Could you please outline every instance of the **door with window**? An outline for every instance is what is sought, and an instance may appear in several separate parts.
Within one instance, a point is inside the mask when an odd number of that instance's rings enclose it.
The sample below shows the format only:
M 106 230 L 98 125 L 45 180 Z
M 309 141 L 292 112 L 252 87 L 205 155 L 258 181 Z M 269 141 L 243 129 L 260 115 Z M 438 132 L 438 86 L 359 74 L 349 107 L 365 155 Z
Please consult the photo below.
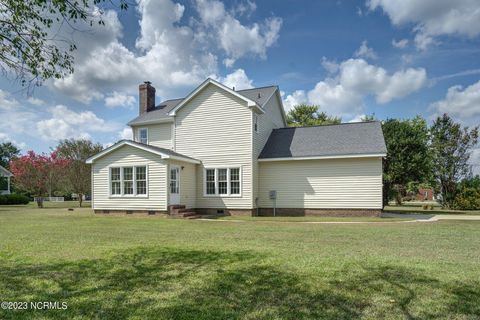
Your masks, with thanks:
M 180 204 L 180 168 L 177 166 L 171 166 L 170 169 L 170 199 L 169 204 L 172 205 Z

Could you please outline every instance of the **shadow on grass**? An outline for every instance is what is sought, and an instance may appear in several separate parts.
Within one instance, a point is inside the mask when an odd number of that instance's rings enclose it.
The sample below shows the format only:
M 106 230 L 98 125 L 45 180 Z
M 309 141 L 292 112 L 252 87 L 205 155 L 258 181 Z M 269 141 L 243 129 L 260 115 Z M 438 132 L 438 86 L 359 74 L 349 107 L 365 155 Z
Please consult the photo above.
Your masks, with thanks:
M 12 260 L 0 260 L 0 301 L 56 301 L 68 303 L 68 310 L 16 311 L 0 310 L 0 319 L 30 319 L 34 318 L 59 319 L 83 318 L 88 319 L 123 319 L 127 318 L 150 319 L 349 319 L 362 317 L 381 318 L 433 319 L 438 318 L 480 318 L 480 308 L 476 302 L 480 292 L 480 283 L 443 283 L 418 271 L 392 266 L 348 268 L 328 277 L 323 272 L 302 274 L 265 262 L 264 257 L 248 252 L 227 252 L 153 248 L 138 248 L 97 260 L 32 265 L 19 263 Z M 437 300 L 431 299 L 428 295 L 434 296 Z

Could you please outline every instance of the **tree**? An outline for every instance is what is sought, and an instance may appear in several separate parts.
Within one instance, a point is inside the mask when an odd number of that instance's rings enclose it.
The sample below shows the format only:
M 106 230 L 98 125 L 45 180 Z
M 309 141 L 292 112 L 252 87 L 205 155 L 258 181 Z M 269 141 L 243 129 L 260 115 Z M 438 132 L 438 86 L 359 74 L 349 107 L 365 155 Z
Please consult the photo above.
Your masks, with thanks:
M 341 123 L 341 118 L 328 116 L 325 112 L 319 112 L 319 107 L 315 105 L 311 105 L 301 104 L 291 109 L 287 114 L 287 121 L 288 125 L 294 127 L 305 126 L 309 126 L 331 124 L 337 124 Z
M 72 25 L 81 20 L 91 27 L 95 23 L 104 25 L 102 18 L 103 11 L 96 9 L 96 5 L 106 0 L 79 0 L 75 1 L 63 0 L 25 0 L 21 1 L 15 0 L 0 0 L 0 68 L 5 74 L 14 73 L 23 85 L 30 84 L 40 85 L 43 80 L 54 78 L 62 78 L 73 72 L 73 58 L 72 53 L 76 48 L 75 43 L 68 37 L 61 37 L 59 31 L 67 26 L 73 30 L 77 29 Z M 128 6 L 126 0 L 120 0 L 119 6 L 124 11 Z
M 377 119 L 375 115 L 375 113 L 373 113 L 369 115 L 363 115 L 360 119 L 362 122 L 377 121 Z
M 104 148 L 99 144 L 95 144 L 88 140 L 82 139 L 77 140 L 73 139 L 61 141 L 57 147 L 56 152 L 60 158 L 69 161 L 65 171 L 65 177 L 69 189 L 78 194 L 80 208 L 82 205 L 82 196 L 91 192 L 91 165 L 86 164 L 86 160 L 91 156 L 100 152 Z
M 430 182 L 432 175 L 432 166 L 431 157 L 428 144 L 428 130 L 426 122 L 423 118 L 418 116 L 413 119 L 402 120 L 392 119 L 387 119 L 382 125 L 384 135 L 387 149 L 387 156 L 384 162 L 384 205 L 387 205 L 392 192 L 395 192 L 395 197 L 397 204 L 401 204 L 402 196 L 405 192 L 408 183 L 414 181 L 418 183 Z
M 442 197 L 442 205 L 447 208 L 451 208 L 457 193 L 457 183 L 471 175 L 471 167 L 468 161 L 473 147 L 477 144 L 478 138 L 478 126 L 471 130 L 467 127 L 462 127 L 459 123 L 455 123 L 446 113 L 442 116 L 436 118 L 431 128 L 431 147 L 433 155 L 433 162 L 435 177 L 439 184 Z
M 54 188 L 58 186 L 59 179 L 61 178 L 62 172 L 68 163 L 66 160 L 58 158 L 55 152 L 48 154 L 37 154 L 33 151 L 29 151 L 26 155 L 20 157 L 12 160 L 10 164 L 10 169 L 14 176 L 14 180 L 18 187 L 37 197 L 37 204 L 39 208 L 43 207 L 43 197 L 51 193 Z
M 0 144 L 0 165 L 8 169 L 10 165 L 10 161 L 13 159 L 18 157 L 20 153 L 20 151 L 15 145 L 10 142 L 7 142 Z

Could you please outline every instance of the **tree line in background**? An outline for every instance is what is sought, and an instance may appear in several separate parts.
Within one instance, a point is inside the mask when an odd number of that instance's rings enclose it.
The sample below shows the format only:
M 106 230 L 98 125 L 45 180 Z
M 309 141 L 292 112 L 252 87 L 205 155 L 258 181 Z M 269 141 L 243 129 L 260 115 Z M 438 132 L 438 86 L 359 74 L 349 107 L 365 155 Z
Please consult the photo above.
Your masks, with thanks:
M 478 142 L 478 127 L 471 129 L 454 122 L 447 114 L 435 119 L 429 128 L 426 120 L 419 116 L 412 119 L 388 119 L 381 122 L 388 154 L 383 163 L 384 206 L 393 198 L 399 205 L 407 194 L 416 193 L 419 187 L 432 188 L 441 196 L 442 207 L 457 209 L 480 209 L 480 176 L 473 177 L 469 160 L 471 152 Z M 90 165 L 86 164 L 85 160 L 103 149 L 101 145 L 84 139 L 62 140 L 50 154 L 40 154 L 30 151 L 24 155 L 11 143 L 0 144 L 0 164 L 14 173 L 13 186 L 16 192 L 38 197 L 77 194 L 81 205 L 83 195 L 91 195 L 91 176 Z M 287 119 L 289 126 L 309 126 L 341 123 L 341 118 L 328 116 L 325 112 L 319 112 L 318 106 L 306 105 L 299 105 L 288 112 Z M 375 121 L 375 115 L 362 117 L 362 121 Z M 40 198 L 39 207 L 43 205 Z
M 441 196 L 440 200 L 443 207 L 451 209 L 480 209 L 480 176 L 472 176 L 472 168 L 469 163 L 470 155 L 478 141 L 478 127 L 470 129 L 454 122 L 448 115 L 444 114 L 434 120 L 433 124 L 429 127 L 426 120 L 419 116 L 412 119 L 387 119 L 381 123 L 387 149 L 387 156 L 383 162 L 384 205 L 388 204 L 389 200 L 394 199 L 399 205 L 407 194 L 416 194 L 419 188 L 432 188 Z M 320 112 L 318 106 L 310 105 L 299 105 L 290 110 L 287 114 L 287 121 L 289 126 L 304 126 L 334 124 L 341 123 L 341 118 L 328 116 L 325 112 Z M 362 121 L 372 121 L 376 119 L 375 115 L 363 116 Z
M 82 204 L 83 196 L 91 194 L 91 176 L 90 165 L 85 163 L 86 159 L 99 152 L 103 149 L 102 145 L 93 143 L 91 141 L 83 139 L 61 140 L 53 152 L 39 154 L 29 150 L 26 155 L 20 155 L 20 150 L 10 143 L 6 143 L 0 144 L 0 164 L 10 170 L 14 174 L 13 183 L 14 192 L 26 194 L 33 197 L 37 197 L 37 203 L 39 207 L 43 207 L 43 197 L 48 196 L 66 196 L 70 198 L 72 194 L 76 194 L 78 198 L 80 207 Z

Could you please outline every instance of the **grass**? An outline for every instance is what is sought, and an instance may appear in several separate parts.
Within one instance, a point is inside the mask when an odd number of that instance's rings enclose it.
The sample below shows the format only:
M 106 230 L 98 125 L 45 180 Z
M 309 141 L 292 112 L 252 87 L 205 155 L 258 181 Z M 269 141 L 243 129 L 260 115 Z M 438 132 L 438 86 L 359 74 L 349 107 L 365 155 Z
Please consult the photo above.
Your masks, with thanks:
M 480 315 L 478 300 L 480 292 L 480 223 L 457 221 L 430 223 L 330 225 L 267 221 L 260 223 L 226 223 L 142 217 L 95 216 L 88 208 L 77 209 L 20 207 L 0 207 L 0 301 L 54 301 L 67 302 L 68 310 L 0 310 L 0 319 L 353 319 L 478 319 Z
M 369 217 L 334 217 L 312 216 L 287 217 L 283 216 L 274 217 L 268 216 L 263 217 L 261 216 L 256 217 L 248 216 L 226 216 L 224 217 L 218 218 L 219 220 L 236 221 L 259 221 L 263 222 L 267 221 L 272 222 L 381 222 L 404 221 L 409 221 L 413 218 L 391 218 Z
M 433 201 L 427 202 L 416 202 L 405 202 L 401 205 L 393 205 L 385 206 L 384 211 L 388 212 L 399 213 L 414 213 L 435 214 L 457 214 L 476 215 L 480 215 L 480 210 L 463 210 L 443 209 L 438 203 Z M 425 210 L 421 207 L 423 203 L 433 205 L 433 210 Z

